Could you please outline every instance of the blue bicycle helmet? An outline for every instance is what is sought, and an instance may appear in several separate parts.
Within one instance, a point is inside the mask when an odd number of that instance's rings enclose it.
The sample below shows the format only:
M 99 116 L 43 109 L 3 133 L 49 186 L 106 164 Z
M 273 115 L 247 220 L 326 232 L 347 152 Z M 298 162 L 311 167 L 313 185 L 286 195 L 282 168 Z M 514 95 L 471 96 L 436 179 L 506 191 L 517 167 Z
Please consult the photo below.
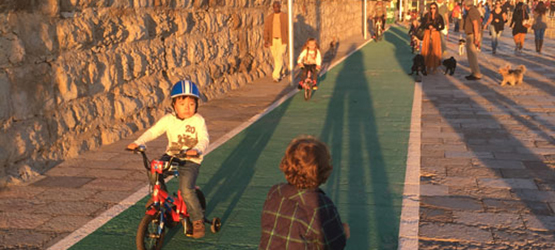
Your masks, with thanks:
M 195 83 L 189 80 L 182 80 L 174 84 L 171 91 L 171 99 L 181 96 L 191 96 L 200 99 L 200 93 L 198 88 Z

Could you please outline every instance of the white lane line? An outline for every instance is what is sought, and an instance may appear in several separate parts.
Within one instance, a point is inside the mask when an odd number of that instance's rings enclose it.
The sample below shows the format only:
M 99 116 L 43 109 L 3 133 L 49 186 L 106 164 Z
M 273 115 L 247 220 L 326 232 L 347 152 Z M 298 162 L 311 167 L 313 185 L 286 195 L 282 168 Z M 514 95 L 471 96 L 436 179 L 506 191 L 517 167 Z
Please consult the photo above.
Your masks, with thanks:
M 411 250 L 418 249 L 418 237 L 420 190 L 420 174 L 421 144 L 421 119 L 422 97 L 422 82 L 416 82 L 415 85 L 412 109 L 408 151 L 403 197 L 399 231 L 398 250 Z
M 136 203 L 148 194 L 149 187 L 148 184 L 127 198 L 84 225 L 52 246 L 47 249 L 50 250 L 64 250 L 69 248 L 87 236 L 95 231 L 109 221 Z M 296 88 L 266 108 L 262 113 L 256 115 L 226 134 L 210 145 L 205 155 L 207 155 L 211 152 L 263 117 L 298 92 Z M 369 39 L 357 48 L 330 65 L 327 69 L 322 70 L 321 75 L 345 60 L 348 57 L 373 40 Z M 173 177 L 170 177 L 165 180 L 169 180 Z

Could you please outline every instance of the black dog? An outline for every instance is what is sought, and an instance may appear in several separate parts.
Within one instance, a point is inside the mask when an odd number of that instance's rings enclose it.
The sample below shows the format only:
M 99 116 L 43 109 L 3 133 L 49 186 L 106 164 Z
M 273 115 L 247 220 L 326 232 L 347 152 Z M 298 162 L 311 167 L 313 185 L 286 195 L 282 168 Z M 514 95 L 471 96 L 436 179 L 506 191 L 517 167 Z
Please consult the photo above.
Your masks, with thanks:
M 417 76 L 419 72 L 423 74 L 425 76 L 427 75 L 425 62 L 424 58 L 421 54 L 417 54 L 413 59 L 413 64 L 411 68 L 412 72 L 408 74 L 412 76 L 415 72 Z
M 450 57 L 449 59 L 444 60 L 442 64 L 446 67 L 444 75 L 445 73 L 446 75 L 449 71 L 449 75 L 453 75 L 455 71 L 457 64 L 457 62 L 455 58 L 454 57 Z

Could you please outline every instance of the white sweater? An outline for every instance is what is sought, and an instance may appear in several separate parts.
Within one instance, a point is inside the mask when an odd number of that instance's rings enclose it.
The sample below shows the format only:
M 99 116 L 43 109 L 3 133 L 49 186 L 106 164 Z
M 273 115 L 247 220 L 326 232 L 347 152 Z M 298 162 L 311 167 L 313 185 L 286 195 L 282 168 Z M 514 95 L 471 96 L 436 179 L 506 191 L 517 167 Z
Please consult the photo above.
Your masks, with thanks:
M 204 153 L 208 147 L 209 141 L 209 137 L 205 121 L 203 117 L 197 113 L 189 118 L 182 120 L 176 117 L 175 114 L 168 114 L 164 116 L 153 126 L 137 139 L 134 143 L 138 145 L 143 145 L 152 140 L 157 138 L 164 133 L 166 133 L 168 140 L 168 145 L 166 151 L 167 154 L 172 156 L 179 153 L 182 149 L 194 149 L 198 151 L 201 157 L 196 158 L 190 158 L 189 160 L 198 164 L 202 162 Z
M 304 49 L 299 56 L 298 61 L 297 63 L 301 64 L 314 64 L 318 66 L 322 66 L 321 65 L 322 60 L 320 52 L 318 49 L 314 50 Z

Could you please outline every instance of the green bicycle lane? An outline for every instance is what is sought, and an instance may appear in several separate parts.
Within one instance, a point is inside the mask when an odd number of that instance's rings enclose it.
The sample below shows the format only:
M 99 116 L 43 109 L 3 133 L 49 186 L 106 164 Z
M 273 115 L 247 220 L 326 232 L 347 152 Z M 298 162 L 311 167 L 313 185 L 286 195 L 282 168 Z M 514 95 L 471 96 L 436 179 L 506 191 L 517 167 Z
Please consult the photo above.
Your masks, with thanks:
M 213 151 L 205 157 L 197 182 L 207 198 L 206 218 L 221 217 L 223 226 L 218 234 L 211 234 L 208 226 L 206 237 L 197 240 L 183 236 L 182 226 L 177 226 L 166 233 L 164 249 L 257 249 L 260 233 L 260 216 L 267 192 L 272 185 L 286 181 L 279 169 L 279 163 L 288 144 L 293 138 L 301 134 L 314 135 L 329 145 L 332 154 L 334 170 L 327 182 L 320 187 L 332 198 L 340 213 L 342 220 L 350 225 L 351 237 L 347 243 L 347 249 L 397 249 L 397 244 L 407 152 L 414 84 L 411 77 L 407 75 L 412 56 L 410 50 L 405 29 L 392 27 L 380 42 L 367 44 L 320 78 L 320 87 L 309 101 L 305 101 L 301 92 L 289 99 L 243 131 Z M 69 249 L 135 249 L 135 236 L 138 225 L 144 214 L 146 197 L 74 245 Z M 174 178 L 169 183 L 169 190 L 176 190 L 177 182 Z

